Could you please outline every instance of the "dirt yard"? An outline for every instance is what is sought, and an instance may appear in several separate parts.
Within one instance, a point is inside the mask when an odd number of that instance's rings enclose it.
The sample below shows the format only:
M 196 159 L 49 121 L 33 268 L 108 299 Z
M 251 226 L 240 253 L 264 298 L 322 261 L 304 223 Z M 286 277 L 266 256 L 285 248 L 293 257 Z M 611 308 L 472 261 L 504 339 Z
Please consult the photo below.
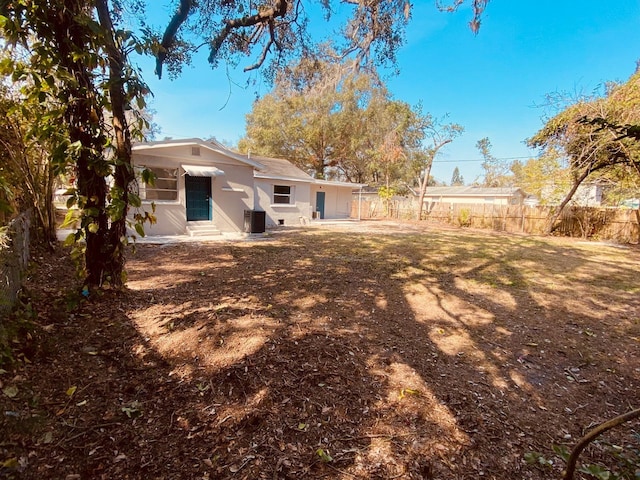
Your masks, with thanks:
M 14 345 L 16 362 L 0 369 L 0 477 L 32 479 L 500 479 L 560 479 L 565 464 L 552 449 L 563 445 L 571 448 L 588 428 L 640 405 L 640 249 L 562 239 L 525 237 L 466 230 L 372 222 L 348 226 L 280 230 L 254 241 L 141 245 L 128 257 L 129 287 L 123 295 L 110 292 L 83 300 L 69 289 L 76 284 L 69 259 L 61 249 L 55 256 L 38 256 L 26 289 L 31 298 L 19 316 L 33 319 Z M 607 434 L 583 454 L 583 461 L 616 471 L 632 471 L 638 460 L 640 424 L 637 420 Z

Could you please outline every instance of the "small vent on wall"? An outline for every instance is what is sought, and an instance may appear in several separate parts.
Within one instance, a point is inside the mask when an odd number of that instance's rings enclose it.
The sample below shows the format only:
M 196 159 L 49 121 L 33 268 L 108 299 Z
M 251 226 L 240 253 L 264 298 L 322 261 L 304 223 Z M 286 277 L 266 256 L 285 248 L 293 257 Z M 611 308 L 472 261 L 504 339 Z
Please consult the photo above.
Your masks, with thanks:
M 191 153 L 192 156 L 200 156 L 201 152 L 200 151 L 200 147 L 198 146 L 192 146 Z

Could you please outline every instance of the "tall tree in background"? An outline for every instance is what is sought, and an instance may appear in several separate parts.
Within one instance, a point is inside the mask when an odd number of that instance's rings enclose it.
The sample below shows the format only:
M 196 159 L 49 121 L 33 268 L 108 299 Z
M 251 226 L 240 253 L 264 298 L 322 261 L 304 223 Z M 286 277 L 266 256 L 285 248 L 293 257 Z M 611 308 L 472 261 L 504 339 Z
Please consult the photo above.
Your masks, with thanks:
M 275 86 L 273 91 L 254 103 L 253 109 L 247 116 L 247 135 L 239 143 L 241 150 L 263 155 L 287 158 L 305 171 L 312 172 L 316 178 L 324 178 L 336 170 L 349 179 L 363 175 L 367 169 L 353 162 L 358 158 L 354 153 L 357 147 L 354 141 L 357 137 L 364 142 L 367 135 L 363 112 L 390 101 L 387 92 L 373 73 L 352 74 L 346 66 L 325 61 L 303 59 L 295 65 L 289 66 L 282 73 L 277 75 Z
M 388 189 L 393 189 L 389 193 L 395 191 L 398 183 L 406 184 L 410 179 L 412 173 L 413 161 L 417 158 L 414 152 L 421 150 L 426 130 L 430 126 L 431 116 L 422 114 L 420 106 L 413 108 L 403 102 L 390 102 L 377 108 L 370 109 L 365 116 L 365 123 L 371 143 L 371 148 L 365 152 L 370 156 L 370 167 L 373 183 L 377 185 L 383 185 Z
M 621 85 L 610 85 L 602 97 L 585 99 L 570 105 L 548 121 L 545 125 L 529 142 L 530 146 L 540 148 L 545 152 L 555 149 L 561 152 L 568 159 L 572 183 L 564 199 L 550 217 L 547 226 L 547 231 L 551 232 L 564 207 L 568 204 L 579 187 L 587 178 L 610 174 L 615 171 L 624 172 L 628 175 L 640 175 L 640 142 L 628 135 L 620 135 L 616 130 L 602 126 L 602 122 L 618 125 L 631 125 L 640 123 L 640 72 L 635 72 L 627 82 Z M 591 119 L 601 119 L 592 123 Z
M 453 171 L 450 185 L 453 186 L 460 186 L 464 185 L 464 180 L 462 175 L 461 175 L 458 167 L 455 167 L 454 171 Z
M 549 204 L 554 205 L 560 203 L 571 184 L 570 172 L 566 164 L 563 160 L 561 153 L 553 149 L 549 149 L 549 151 L 545 152 L 538 158 L 533 158 L 523 162 L 517 160 L 512 163 L 510 167 L 514 178 L 514 184 L 521 188 L 528 194 L 533 195 L 540 200 L 540 204 Z
M 509 173 L 509 165 L 494 156 L 491 152 L 492 145 L 488 137 L 484 137 L 476 143 L 476 147 L 483 158 L 482 167 L 484 174 L 482 186 L 487 187 L 504 187 L 512 185 L 512 179 Z
M 425 134 L 428 139 L 429 144 L 423 151 L 422 161 L 414 167 L 417 172 L 417 176 L 419 188 L 418 209 L 417 216 L 418 220 L 422 220 L 422 214 L 424 207 L 424 200 L 429 183 L 430 173 L 434 160 L 444 146 L 452 142 L 463 133 L 464 129 L 462 126 L 454 123 L 444 123 L 444 120 L 435 120 L 429 116 L 429 123 L 425 129 Z
M 419 147 L 426 123 L 420 111 L 403 102 L 393 100 L 384 86 L 373 72 L 351 73 L 349 66 L 323 61 L 304 61 L 287 68 L 287 75 L 278 75 L 274 91 L 255 102 L 252 112 L 247 115 L 247 135 L 239 143 L 240 149 L 262 155 L 286 158 L 304 170 L 314 173 L 316 178 L 326 178 L 330 175 L 350 181 L 389 185 L 406 177 L 408 151 Z

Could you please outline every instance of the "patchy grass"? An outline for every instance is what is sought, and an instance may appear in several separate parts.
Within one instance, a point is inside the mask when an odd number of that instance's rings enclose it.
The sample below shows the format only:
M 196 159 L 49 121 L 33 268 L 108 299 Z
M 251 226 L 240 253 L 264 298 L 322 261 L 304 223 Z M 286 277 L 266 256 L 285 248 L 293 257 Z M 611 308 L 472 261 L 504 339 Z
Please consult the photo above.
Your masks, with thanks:
M 342 227 L 276 231 L 266 239 L 253 242 L 140 246 L 129 261 L 129 290 L 122 296 L 111 294 L 92 298 L 72 312 L 48 309 L 61 294 L 55 286 L 64 272 L 57 257 L 46 261 L 30 285 L 40 324 L 39 339 L 48 346 L 0 376 L 4 385 L 18 388 L 16 396 L 0 398 L 2 410 L 16 413 L 2 420 L 8 434 L 1 447 L 8 474 L 29 478 L 64 478 L 68 475 L 95 478 L 335 478 L 558 479 L 562 466 L 551 445 L 573 445 L 587 427 L 637 406 L 640 330 L 640 251 L 580 242 L 365 221 L 352 230 Z M 632 446 L 634 425 L 611 434 L 606 441 Z M 584 455 L 592 462 L 611 462 L 606 449 L 595 446 Z M 14 424 L 34 418 L 23 430 Z

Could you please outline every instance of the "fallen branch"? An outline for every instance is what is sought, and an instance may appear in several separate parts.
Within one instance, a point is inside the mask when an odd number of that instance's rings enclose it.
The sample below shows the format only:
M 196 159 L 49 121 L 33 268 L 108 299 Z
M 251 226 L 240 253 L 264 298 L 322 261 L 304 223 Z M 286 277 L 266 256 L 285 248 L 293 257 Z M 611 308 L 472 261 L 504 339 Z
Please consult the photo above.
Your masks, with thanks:
M 640 409 L 636 409 L 621 415 L 601 424 L 590 431 L 584 436 L 580 440 L 573 449 L 569 457 L 567 464 L 567 468 L 565 473 L 564 480 L 572 480 L 575 472 L 578 457 L 583 450 L 596 438 L 603 433 L 617 426 L 634 419 L 640 417 Z

